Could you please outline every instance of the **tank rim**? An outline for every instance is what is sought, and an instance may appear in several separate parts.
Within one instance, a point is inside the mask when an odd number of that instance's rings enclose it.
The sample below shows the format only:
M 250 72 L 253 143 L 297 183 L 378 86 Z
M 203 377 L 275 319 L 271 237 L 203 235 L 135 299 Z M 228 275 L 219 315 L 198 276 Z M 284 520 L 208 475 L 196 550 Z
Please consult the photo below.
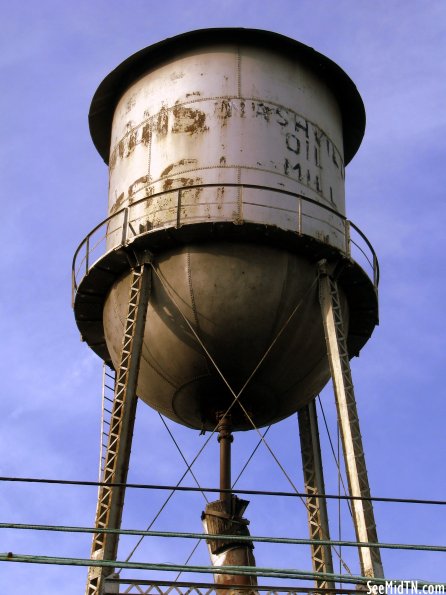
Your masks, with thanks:
M 309 46 L 281 34 L 265 30 L 244 28 L 206 28 L 187 32 L 166 39 L 144 48 L 127 58 L 105 77 L 94 94 L 89 111 L 89 122 L 90 132 L 94 145 L 106 164 L 108 165 L 112 123 L 115 108 L 123 92 L 143 73 L 185 50 L 190 50 L 208 44 L 231 43 L 267 47 L 285 54 L 305 59 L 308 65 L 323 77 L 337 99 L 342 114 L 345 164 L 349 163 L 358 150 L 364 135 L 366 119 L 363 101 L 354 83 L 344 70 L 333 61 Z

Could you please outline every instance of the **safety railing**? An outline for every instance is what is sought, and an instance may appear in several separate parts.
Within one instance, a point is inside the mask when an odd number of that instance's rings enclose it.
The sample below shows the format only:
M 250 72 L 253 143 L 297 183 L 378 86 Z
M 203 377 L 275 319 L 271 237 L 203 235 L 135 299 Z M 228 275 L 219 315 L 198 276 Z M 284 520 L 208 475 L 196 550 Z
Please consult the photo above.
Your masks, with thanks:
M 379 281 L 379 265 L 375 251 L 364 233 L 352 222 L 336 210 L 313 199 L 285 190 L 250 184 L 217 183 L 188 186 L 162 191 L 140 199 L 114 213 L 99 223 L 83 240 L 77 249 L 73 258 L 72 273 L 73 299 L 81 281 L 99 259 L 109 252 L 129 244 L 139 236 L 168 228 L 178 228 L 190 224 L 215 222 L 231 222 L 235 224 L 252 223 L 275 226 L 283 230 L 312 237 L 336 248 L 360 265 L 377 289 Z M 205 199 L 201 203 L 197 197 L 203 190 L 213 188 L 217 191 L 213 200 Z M 276 194 L 287 200 L 262 203 L 262 193 Z M 232 197 L 223 196 L 226 189 L 235 189 Z

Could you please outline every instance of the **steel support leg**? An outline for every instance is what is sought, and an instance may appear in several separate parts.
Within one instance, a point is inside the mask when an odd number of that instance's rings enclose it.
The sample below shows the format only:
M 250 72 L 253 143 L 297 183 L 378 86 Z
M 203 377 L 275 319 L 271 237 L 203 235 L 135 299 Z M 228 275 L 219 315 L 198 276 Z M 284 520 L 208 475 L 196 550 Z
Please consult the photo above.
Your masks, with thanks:
M 316 408 L 315 400 L 298 411 L 298 417 L 305 490 L 308 495 L 306 499 L 310 539 L 319 540 L 330 540 L 326 500 L 318 498 L 310 494 L 324 494 L 325 490 Z M 311 545 L 313 571 L 323 573 L 333 573 L 333 565 L 330 545 Z M 334 588 L 334 582 L 316 578 L 315 584 L 316 588 Z
M 130 291 L 128 311 L 124 334 L 120 366 L 116 376 L 115 391 L 103 477 L 104 483 L 126 483 L 137 402 L 136 391 L 145 322 L 151 287 L 151 272 L 150 265 L 144 264 L 134 269 Z M 120 529 L 122 512 L 126 488 L 102 486 L 99 491 L 95 527 L 103 529 L 107 528 Z M 119 535 L 99 533 L 93 536 L 91 558 L 97 560 L 116 560 Z M 90 567 L 87 582 L 86 595 L 101 595 L 105 578 L 114 572 L 113 568 Z
M 326 263 L 322 262 L 319 269 L 320 278 L 319 293 L 328 355 L 334 389 L 350 495 L 354 497 L 370 498 L 370 491 L 352 379 L 337 282 L 329 274 Z M 375 520 L 371 500 L 352 500 L 353 517 L 357 540 L 361 542 L 378 543 Z M 359 547 L 359 553 L 362 575 L 373 578 L 384 578 L 379 548 Z

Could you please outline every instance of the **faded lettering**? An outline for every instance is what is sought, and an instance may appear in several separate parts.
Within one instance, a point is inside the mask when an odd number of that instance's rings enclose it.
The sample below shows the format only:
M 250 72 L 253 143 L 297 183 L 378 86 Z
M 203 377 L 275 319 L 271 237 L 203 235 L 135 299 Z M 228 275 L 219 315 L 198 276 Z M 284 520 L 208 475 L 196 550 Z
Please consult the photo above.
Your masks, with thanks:
M 175 162 L 164 159 L 157 175 L 169 186 L 170 181 L 201 167 L 202 163 L 207 167 L 253 167 L 280 172 L 323 196 L 333 204 L 338 197 L 338 181 L 345 175 L 342 156 L 333 141 L 316 124 L 290 109 L 268 101 L 236 97 L 206 98 L 201 97 L 192 104 L 163 105 L 159 111 L 136 125 L 130 122 L 120 140 L 116 144 L 110 154 L 110 169 L 116 166 L 117 161 L 126 159 L 141 145 L 149 152 L 152 143 L 164 142 L 163 138 L 173 134 L 194 137 L 206 132 L 212 133 L 212 144 L 206 142 L 204 146 L 214 147 L 218 154 L 213 152 L 203 162 L 198 143 L 196 159 L 182 159 Z M 243 133 L 244 141 L 238 146 L 222 144 L 218 131 L 228 126 L 228 139 L 232 138 L 236 144 Z M 257 151 L 255 143 L 248 152 L 246 144 L 252 135 L 253 143 L 271 141 L 271 149 L 264 146 Z M 146 153 L 141 153 L 141 158 L 144 163 Z M 195 153 L 185 149 L 185 155 Z M 172 136 L 168 142 L 176 143 Z M 195 143 L 195 137 L 190 142 Z
M 296 135 L 295 135 L 291 133 L 287 133 L 286 136 L 286 145 L 287 149 L 288 149 L 296 154 L 300 154 L 300 142 Z

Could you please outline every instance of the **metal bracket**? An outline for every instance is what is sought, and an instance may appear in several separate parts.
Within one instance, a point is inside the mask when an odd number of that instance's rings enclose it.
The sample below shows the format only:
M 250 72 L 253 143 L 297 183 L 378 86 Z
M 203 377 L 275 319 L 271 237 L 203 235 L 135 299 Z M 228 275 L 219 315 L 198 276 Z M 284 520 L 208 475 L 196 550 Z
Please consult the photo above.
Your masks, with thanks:
M 154 256 L 152 252 L 148 250 L 136 251 L 132 247 L 126 251 L 127 260 L 131 269 L 135 269 L 140 267 L 145 264 L 152 264 Z

